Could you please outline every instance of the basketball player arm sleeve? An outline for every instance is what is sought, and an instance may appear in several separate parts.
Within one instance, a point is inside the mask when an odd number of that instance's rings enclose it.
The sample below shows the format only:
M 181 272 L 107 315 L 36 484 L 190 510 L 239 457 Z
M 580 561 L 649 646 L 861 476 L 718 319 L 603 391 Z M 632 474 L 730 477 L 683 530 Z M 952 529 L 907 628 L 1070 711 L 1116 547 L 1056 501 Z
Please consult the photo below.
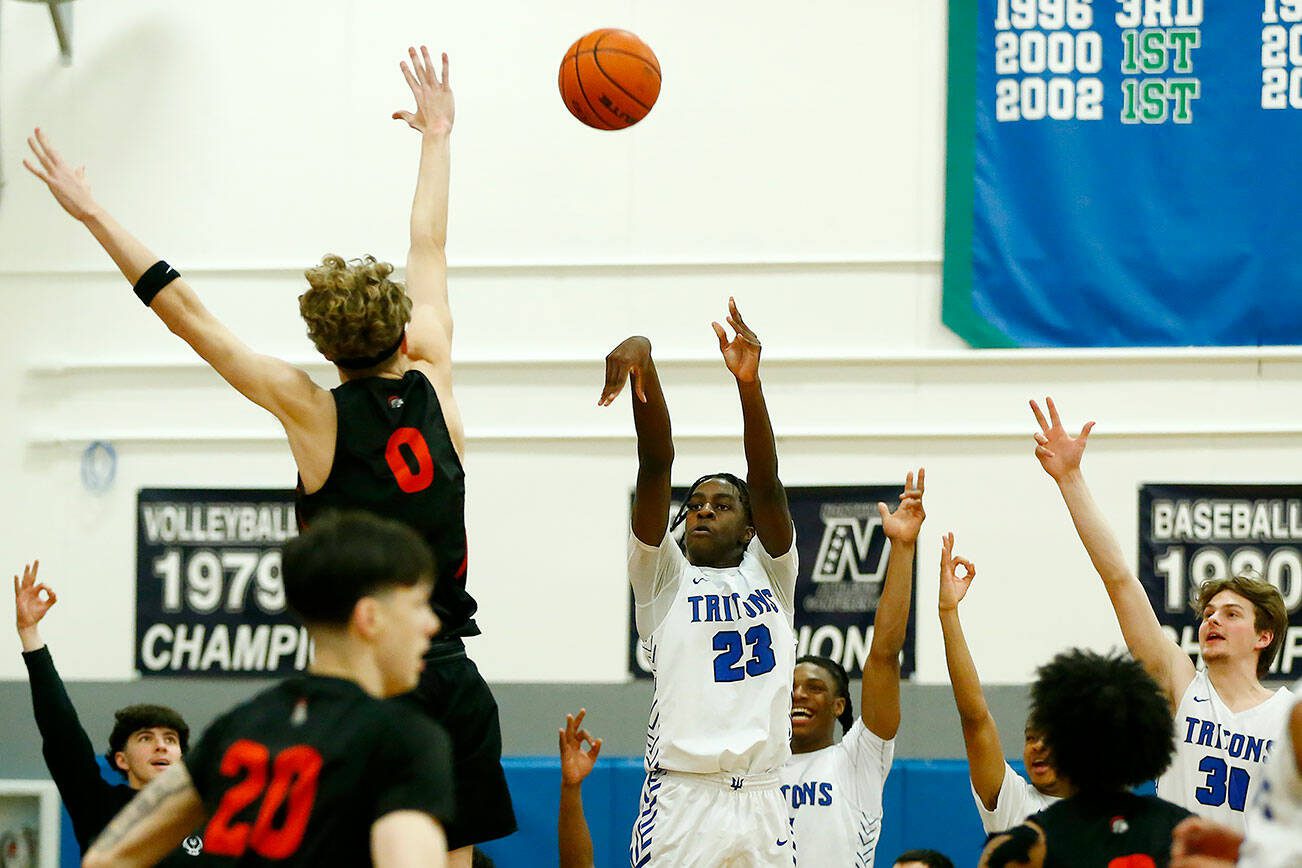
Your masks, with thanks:
M 985 811 L 994 810 L 1002 796 L 1002 789 L 1007 778 L 1005 770 L 1011 771 L 1005 762 L 997 726 L 984 695 L 977 670 L 964 635 L 957 607 L 940 609 L 940 617 L 947 667 L 963 735 L 973 793 L 979 808 Z
M 92 743 L 79 722 L 79 717 L 53 662 L 47 646 L 22 654 L 28 672 L 34 715 L 42 740 L 42 752 L 51 776 L 55 782 L 73 823 L 75 837 L 84 849 L 112 817 L 115 803 L 110 792 L 115 788 L 103 780 Z
M 1165 635 L 1141 583 L 1128 566 L 1120 545 L 1093 497 L 1080 470 L 1076 469 L 1058 480 L 1059 489 L 1081 541 L 1104 584 L 1129 650 L 1174 702 L 1182 695 L 1195 674 L 1193 663 L 1186 654 Z
M 88 868 L 131 868 L 155 865 L 178 846 L 182 841 L 205 817 L 203 804 L 189 777 L 186 765 L 178 763 L 144 787 L 108 825 L 86 854 L 82 865 Z

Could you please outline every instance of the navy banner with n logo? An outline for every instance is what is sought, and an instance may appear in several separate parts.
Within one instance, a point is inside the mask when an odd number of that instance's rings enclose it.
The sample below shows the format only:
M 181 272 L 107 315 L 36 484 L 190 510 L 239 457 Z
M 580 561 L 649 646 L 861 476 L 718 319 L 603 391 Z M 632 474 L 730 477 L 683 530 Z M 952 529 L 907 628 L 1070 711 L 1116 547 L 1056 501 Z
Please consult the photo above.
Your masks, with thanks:
M 853 678 L 858 678 L 866 661 L 890 550 L 875 503 L 883 501 L 894 510 L 902 486 L 897 485 L 863 486 L 787 487 L 787 493 L 793 520 L 800 566 L 795 597 L 795 622 L 798 655 L 817 654 L 839 660 Z M 629 624 L 629 671 L 637 678 L 651 678 L 651 669 L 639 642 L 633 619 L 634 608 L 630 589 Z M 903 651 L 902 676 L 911 677 L 915 667 L 915 606 L 910 607 L 909 626 Z M 674 488 L 671 515 L 677 512 L 687 489 Z

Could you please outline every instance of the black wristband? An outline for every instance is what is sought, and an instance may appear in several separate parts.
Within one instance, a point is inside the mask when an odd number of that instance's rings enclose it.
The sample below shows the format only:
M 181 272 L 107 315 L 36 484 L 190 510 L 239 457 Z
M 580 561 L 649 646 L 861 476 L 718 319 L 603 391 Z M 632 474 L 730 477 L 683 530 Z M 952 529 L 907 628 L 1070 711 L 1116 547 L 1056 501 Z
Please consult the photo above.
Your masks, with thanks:
M 147 269 L 135 284 L 133 288 L 135 293 L 146 306 L 150 305 L 159 292 L 173 281 L 180 277 L 180 273 L 173 268 L 164 260 L 160 260 Z

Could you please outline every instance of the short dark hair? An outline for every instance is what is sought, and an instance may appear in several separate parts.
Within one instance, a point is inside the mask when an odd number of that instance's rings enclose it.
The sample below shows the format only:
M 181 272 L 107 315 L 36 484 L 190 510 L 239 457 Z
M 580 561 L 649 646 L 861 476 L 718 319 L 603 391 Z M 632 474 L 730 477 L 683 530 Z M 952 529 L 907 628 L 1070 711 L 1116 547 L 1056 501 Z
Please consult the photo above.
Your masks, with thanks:
M 795 661 L 795 665 L 806 663 L 813 664 L 826 671 L 831 676 L 838 695 L 846 701 L 842 712 L 838 717 L 843 733 L 848 732 L 855 720 L 852 700 L 850 695 L 848 674 L 842 665 L 837 661 L 831 658 L 817 655 L 803 655 Z
M 306 623 L 339 626 L 347 624 L 358 599 L 398 586 L 411 587 L 422 581 L 433 581 L 436 574 L 431 550 L 419 534 L 405 524 L 360 511 L 331 511 L 314 520 L 304 533 L 289 542 L 282 551 L 283 578 L 288 606 Z
M 1081 793 L 1110 793 L 1155 778 L 1169 766 L 1174 752 L 1172 711 L 1159 686 L 1137 661 L 1122 653 L 1102 654 L 1076 649 L 1061 653 L 1039 669 L 1031 691 L 1032 703 L 1028 723 L 1043 736 L 1056 771 Z
M 895 864 L 913 862 L 921 863 L 931 868 L 954 868 L 954 863 L 946 856 L 938 851 L 930 849 L 914 849 L 902 853 L 894 860 Z
M 136 732 L 157 727 L 172 728 L 177 734 L 182 755 L 188 750 L 190 729 L 180 714 L 170 707 L 151 704 L 134 704 L 115 711 L 115 723 L 109 738 L 109 748 L 105 756 L 111 768 L 116 768 L 115 755 L 124 749 L 130 736 Z

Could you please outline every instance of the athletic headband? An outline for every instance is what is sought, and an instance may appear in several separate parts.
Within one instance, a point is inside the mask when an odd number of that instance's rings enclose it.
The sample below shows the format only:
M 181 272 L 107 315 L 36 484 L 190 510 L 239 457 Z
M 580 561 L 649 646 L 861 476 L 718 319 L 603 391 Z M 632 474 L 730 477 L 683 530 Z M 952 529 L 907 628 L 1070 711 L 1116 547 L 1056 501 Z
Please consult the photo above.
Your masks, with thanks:
M 376 354 L 371 356 L 353 358 L 333 359 L 333 363 L 342 368 L 350 370 L 363 370 L 376 366 L 391 356 L 400 348 L 405 336 L 405 328 L 399 334 L 397 340 L 390 346 Z

